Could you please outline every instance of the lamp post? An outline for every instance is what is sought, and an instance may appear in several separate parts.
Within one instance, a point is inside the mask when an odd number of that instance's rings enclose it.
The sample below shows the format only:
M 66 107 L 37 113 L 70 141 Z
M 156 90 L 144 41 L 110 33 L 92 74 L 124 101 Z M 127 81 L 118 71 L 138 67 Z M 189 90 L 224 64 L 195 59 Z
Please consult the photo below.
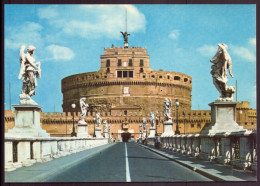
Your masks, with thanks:
M 97 118 L 93 117 L 94 125 L 94 132 L 93 137 L 96 137 L 95 130 L 95 121 L 96 119 Z
M 74 110 L 76 106 L 77 105 L 73 103 L 71 106 L 72 106 L 73 122 L 73 130 L 71 134 L 71 137 L 76 136 L 75 127 L 75 126 L 74 122 L 75 124 L 74 119 Z
M 157 129 L 157 125 L 159 125 L 160 119 L 160 115 L 159 118 L 156 119 L 155 130 L 155 136 L 158 136 Z
M 177 113 L 176 120 L 176 129 L 175 134 L 179 134 L 178 135 L 180 134 L 178 123 L 178 114 L 179 102 L 177 98 L 175 102 L 176 108 L 176 115 Z
M 147 138 L 147 133 L 148 127 L 148 123 L 147 122 L 145 123 L 146 127 L 146 140 Z

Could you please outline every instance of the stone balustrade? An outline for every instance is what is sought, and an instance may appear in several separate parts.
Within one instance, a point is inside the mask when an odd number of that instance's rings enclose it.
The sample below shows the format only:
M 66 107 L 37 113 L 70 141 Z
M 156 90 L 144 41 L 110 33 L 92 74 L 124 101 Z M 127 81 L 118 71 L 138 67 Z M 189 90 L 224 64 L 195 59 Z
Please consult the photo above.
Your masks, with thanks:
M 256 171 L 257 164 L 256 145 L 256 131 L 242 131 L 244 132 L 224 133 L 218 133 L 214 135 L 197 134 L 181 135 L 173 135 L 169 136 L 161 137 L 162 148 L 166 150 L 197 157 L 197 158 L 210 161 L 223 164 L 228 164 L 239 168 L 246 169 L 250 169 Z M 148 145 L 155 145 L 155 138 L 148 138 Z
M 36 162 L 44 162 L 52 160 L 55 158 L 57 158 L 88 149 L 103 145 L 108 143 L 108 138 L 92 138 L 58 137 L 24 137 L 20 138 L 14 137 L 5 137 L 5 171 L 10 171 L 14 170 L 19 167 L 25 166 L 29 166 Z

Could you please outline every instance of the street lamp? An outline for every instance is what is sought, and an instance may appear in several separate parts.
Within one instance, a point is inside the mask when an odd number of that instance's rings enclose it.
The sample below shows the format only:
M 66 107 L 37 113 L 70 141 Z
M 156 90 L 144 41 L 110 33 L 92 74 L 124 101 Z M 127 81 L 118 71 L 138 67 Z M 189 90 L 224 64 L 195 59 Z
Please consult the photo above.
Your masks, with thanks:
M 72 106 L 73 122 L 73 130 L 71 134 L 71 137 L 76 136 L 75 128 L 74 119 L 74 110 L 76 106 L 77 105 L 73 103 L 71 106 Z
M 95 121 L 96 119 L 97 118 L 93 117 L 94 125 L 94 132 L 93 137 L 96 137 L 95 130 Z
M 159 121 L 160 123 L 160 115 L 159 118 L 156 119 L 155 130 L 155 136 L 158 136 L 157 129 L 157 125 L 160 125 Z
M 176 115 L 177 113 L 176 120 L 176 129 L 175 134 L 179 134 L 178 135 L 180 134 L 178 123 L 178 112 L 179 102 L 177 98 L 175 102 L 176 108 Z

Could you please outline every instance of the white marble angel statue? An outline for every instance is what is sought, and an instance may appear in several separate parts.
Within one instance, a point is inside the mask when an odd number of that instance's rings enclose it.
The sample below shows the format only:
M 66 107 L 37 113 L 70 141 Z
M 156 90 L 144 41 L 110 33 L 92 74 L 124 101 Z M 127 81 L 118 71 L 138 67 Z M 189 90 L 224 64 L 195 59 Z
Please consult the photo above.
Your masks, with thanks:
M 103 123 L 103 132 L 108 132 L 107 127 L 107 120 L 104 120 Z
M 100 127 L 100 125 L 102 121 L 102 119 L 100 115 L 100 112 L 98 112 L 97 114 L 96 112 L 96 117 L 97 127 Z
M 150 123 L 151 127 L 155 127 L 155 123 L 157 119 L 156 113 L 155 112 L 151 112 L 149 116 L 150 118 Z
M 219 47 L 215 56 L 209 61 L 213 63 L 214 64 L 210 67 L 212 68 L 211 73 L 213 78 L 213 82 L 217 89 L 220 93 L 220 98 L 219 96 L 218 100 L 228 100 L 232 101 L 233 100 L 233 96 L 231 95 L 235 92 L 235 88 L 232 86 L 227 86 L 228 76 L 227 77 L 227 72 L 228 70 L 230 75 L 233 79 L 232 68 L 232 61 L 230 56 L 227 51 L 228 47 L 227 45 L 223 43 L 219 43 L 218 46 Z
M 40 78 L 41 77 L 41 73 L 40 62 L 35 62 L 35 60 L 32 56 L 36 48 L 33 46 L 32 45 L 28 46 L 26 54 L 24 52 L 25 48 L 26 48 L 24 44 L 20 49 L 20 72 L 18 78 L 23 80 L 22 94 L 23 94 L 30 97 L 33 95 L 35 95 L 35 89 L 37 86 L 37 82 L 36 78 Z
M 85 119 L 87 113 L 87 109 L 89 106 L 86 102 L 85 104 L 86 98 L 84 97 L 80 99 L 80 104 L 81 114 L 80 114 L 78 123 L 81 124 L 86 124 Z
M 172 100 L 168 98 L 165 98 L 164 103 L 164 116 L 166 121 L 168 121 L 172 119 L 171 116 L 171 110 L 172 104 Z

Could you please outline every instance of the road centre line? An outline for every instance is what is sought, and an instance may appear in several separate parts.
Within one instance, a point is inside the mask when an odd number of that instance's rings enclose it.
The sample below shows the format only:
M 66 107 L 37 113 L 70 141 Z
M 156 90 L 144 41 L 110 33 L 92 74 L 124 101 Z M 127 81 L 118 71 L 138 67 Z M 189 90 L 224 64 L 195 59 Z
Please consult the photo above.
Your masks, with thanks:
M 131 182 L 131 180 L 129 168 L 128 156 L 127 151 L 127 147 L 125 142 L 125 150 L 126 164 L 126 182 Z

